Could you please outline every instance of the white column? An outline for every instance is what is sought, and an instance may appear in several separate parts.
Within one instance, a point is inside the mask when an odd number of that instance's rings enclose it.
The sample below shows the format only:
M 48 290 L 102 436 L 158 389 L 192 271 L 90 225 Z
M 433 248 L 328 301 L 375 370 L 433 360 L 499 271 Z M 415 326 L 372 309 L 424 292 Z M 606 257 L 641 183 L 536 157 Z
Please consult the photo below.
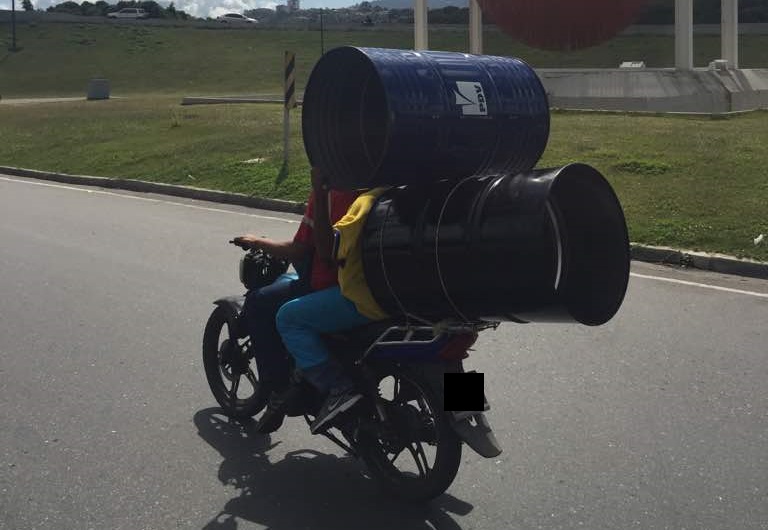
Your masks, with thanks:
M 738 69 L 739 38 L 738 27 L 738 0 L 722 0 L 721 5 L 721 58 L 727 60 L 729 68 Z
M 469 29 L 470 51 L 471 54 L 483 54 L 483 25 L 482 12 L 479 5 L 478 0 L 470 0 L 469 7 Z
M 415 0 L 414 13 L 415 34 L 414 45 L 414 50 L 429 50 L 428 39 L 428 9 L 427 0 Z
M 675 0 L 675 65 L 677 69 L 689 70 L 693 68 L 693 0 Z

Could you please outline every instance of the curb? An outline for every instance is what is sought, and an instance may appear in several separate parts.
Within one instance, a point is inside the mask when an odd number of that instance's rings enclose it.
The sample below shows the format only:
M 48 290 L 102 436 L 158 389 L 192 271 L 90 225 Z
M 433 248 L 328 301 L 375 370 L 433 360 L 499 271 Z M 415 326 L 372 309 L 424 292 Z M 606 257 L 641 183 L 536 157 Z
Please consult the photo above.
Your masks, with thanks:
M 688 251 L 671 248 L 631 244 L 631 256 L 634 260 L 652 263 L 667 264 L 693 268 L 726 274 L 763 279 L 768 279 L 768 263 L 749 260 L 744 260 L 725 255 Z
M 0 173 L 49 181 L 147 193 L 155 193 L 173 196 L 289 213 L 303 214 L 306 203 L 248 196 L 247 195 L 175 185 L 125 179 L 73 175 L 4 166 L 0 166 Z M 636 244 L 631 244 L 631 259 L 651 263 L 676 265 L 727 274 L 768 280 L 768 263 L 749 260 L 743 260 L 730 256 L 681 250 L 667 247 L 659 247 Z
M 269 97 L 257 96 L 252 97 L 246 96 L 218 96 L 206 97 L 186 96 L 181 100 L 181 105 L 185 106 L 189 105 L 212 104 L 235 104 L 248 103 L 277 104 L 284 105 L 285 102 L 282 96 Z M 297 98 L 296 102 L 297 106 L 303 106 L 303 98 Z
M 0 166 L 0 173 L 37 179 L 71 184 L 92 186 L 113 189 L 118 189 L 146 193 L 155 193 L 179 197 L 244 206 L 261 209 L 298 214 L 303 214 L 305 207 L 304 203 L 283 200 L 254 197 L 246 195 L 191 187 L 126 179 L 72 175 L 4 166 Z

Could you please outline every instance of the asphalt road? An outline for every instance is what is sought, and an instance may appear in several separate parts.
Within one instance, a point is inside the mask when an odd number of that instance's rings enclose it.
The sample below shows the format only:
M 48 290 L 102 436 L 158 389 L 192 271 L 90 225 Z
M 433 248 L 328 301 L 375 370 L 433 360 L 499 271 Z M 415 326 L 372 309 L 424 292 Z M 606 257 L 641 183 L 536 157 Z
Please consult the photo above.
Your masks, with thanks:
M 0 529 L 69 529 L 396 529 L 767 529 L 768 520 L 768 282 L 635 264 L 626 303 L 617 318 L 599 329 L 568 325 L 505 325 L 482 336 L 467 365 L 484 373 L 492 423 L 505 452 L 488 461 L 466 449 L 458 478 L 447 494 L 426 506 L 405 506 L 382 497 L 357 464 L 324 439 L 311 436 L 300 419 L 289 420 L 282 430 L 266 440 L 227 422 L 218 412 L 206 385 L 200 361 L 200 340 L 213 298 L 242 291 L 235 274 L 240 252 L 226 241 L 245 230 L 288 239 L 298 226 L 295 216 L 141 194 L 110 192 L 0 176 Z

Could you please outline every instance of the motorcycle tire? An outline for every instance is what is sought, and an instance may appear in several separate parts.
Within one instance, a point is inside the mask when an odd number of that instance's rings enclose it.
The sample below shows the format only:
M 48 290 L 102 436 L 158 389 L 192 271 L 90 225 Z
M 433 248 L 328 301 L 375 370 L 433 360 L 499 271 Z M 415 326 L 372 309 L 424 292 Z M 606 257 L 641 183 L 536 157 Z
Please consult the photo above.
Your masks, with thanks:
M 442 388 L 433 388 L 426 377 L 417 370 L 392 366 L 378 372 L 378 386 L 391 377 L 395 382 L 394 388 L 407 389 L 399 399 L 395 394 L 385 408 L 391 412 L 390 421 L 398 424 L 400 440 L 385 440 L 381 435 L 387 428 L 380 429 L 377 434 L 367 433 L 361 435 L 356 446 L 371 475 L 387 493 L 404 500 L 418 502 L 430 500 L 442 494 L 449 488 L 456 476 L 461 462 L 462 442 L 451 428 L 444 409 Z M 395 464 L 406 449 L 413 458 L 418 475 L 411 470 L 401 469 Z M 423 446 L 419 450 L 414 444 L 422 445 L 420 440 L 412 438 L 425 438 L 430 447 L 430 453 L 434 453 L 434 464 L 430 467 L 426 460 L 426 452 Z M 417 425 L 416 429 L 403 428 L 406 424 Z M 399 445 L 407 445 L 393 457 Z M 423 409 L 419 411 L 413 403 L 417 403 Z M 374 424 L 379 420 L 373 418 Z M 390 439 L 392 429 L 390 425 Z
M 257 414 L 266 407 L 267 395 L 259 381 L 257 365 L 248 355 L 248 338 L 242 338 L 237 335 L 237 322 L 230 312 L 219 306 L 211 314 L 205 327 L 203 339 L 202 356 L 207 380 L 214 397 L 226 415 L 236 419 L 247 419 Z

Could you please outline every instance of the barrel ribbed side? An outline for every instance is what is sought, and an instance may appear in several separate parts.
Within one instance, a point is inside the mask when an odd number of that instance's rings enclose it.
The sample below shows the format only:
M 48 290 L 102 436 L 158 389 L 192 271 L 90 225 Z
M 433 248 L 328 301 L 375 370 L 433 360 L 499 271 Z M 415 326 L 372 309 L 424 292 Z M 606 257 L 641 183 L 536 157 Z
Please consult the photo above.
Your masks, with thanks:
M 401 50 L 343 47 L 328 52 L 315 66 L 305 91 L 303 126 L 305 146 L 311 162 L 325 171 L 336 187 L 347 188 L 424 183 L 442 179 L 458 179 L 482 173 L 527 171 L 536 165 L 546 146 L 549 133 L 549 113 L 547 97 L 541 82 L 531 67 L 518 59 L 447 52 L 420 52 Z

